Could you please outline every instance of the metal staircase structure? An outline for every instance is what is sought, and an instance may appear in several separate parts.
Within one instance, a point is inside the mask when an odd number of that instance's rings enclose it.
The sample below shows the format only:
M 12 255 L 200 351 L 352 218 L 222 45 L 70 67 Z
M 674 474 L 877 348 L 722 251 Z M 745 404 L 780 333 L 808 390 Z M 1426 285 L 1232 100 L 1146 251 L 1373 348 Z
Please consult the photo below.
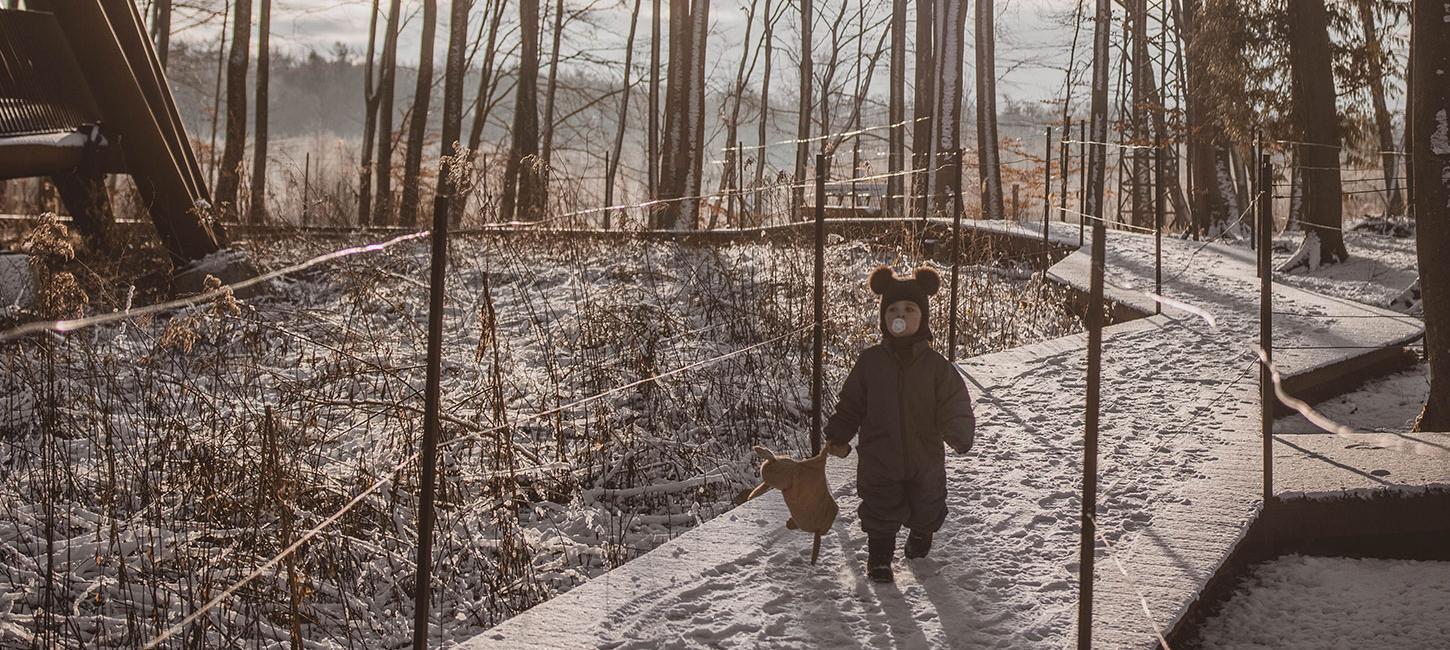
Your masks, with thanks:
M 139 11 L 131 0 L 29 0 L 23 9 L 0 9 L 0 178 L 50 177 L 81 233 L 92 241 L 106 241 L 113 217 L 103 181 L 107 173 L 125 173 L 132 176 L 164 246 L 177 264 L 199 259 L 226 246 L 225 233 L 210 217 L 209 192 Z

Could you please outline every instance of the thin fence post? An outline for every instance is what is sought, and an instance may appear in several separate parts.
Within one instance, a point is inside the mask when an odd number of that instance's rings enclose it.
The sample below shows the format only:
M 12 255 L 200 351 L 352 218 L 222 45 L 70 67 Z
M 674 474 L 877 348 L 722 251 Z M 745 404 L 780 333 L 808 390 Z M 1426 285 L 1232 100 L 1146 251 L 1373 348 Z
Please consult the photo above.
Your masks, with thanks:
M 959 274 L 961 241 L 961 224 L 963 213 L 962 191 L 959 185 L 954 198 L 952 266 L 948 336 L 949 361 L 955 362 L 957 350 Z M 956 177 L 960 179 L 963 169 L 963 150 L 959 147 L 955 152 L 953 166 Z M 1016 201 L 1016 185 L 1014 185 L 1014 210 Z
M 813 456 L 820 452 L 822 437 L 823 329 L 824 313 L 824 241 L 826 155 L 819 152 L 816 156 L 815 179 L 814 233 L 815 240 L 813 349 L 812 410 L 811 452 Z
M 739 150 L 737 149 L 732 156 L 726 156 L 724 161 L 722 161 L 722 172 L 725 178 L 729 179 L 729 182 L 723 184 L 726 195 L 726 214 L 727 226 L 735 219 L 736 203 L 736 192 L 734 191 L 738 186 L 739 182 L 737 178 L 731 178 L 735 176 L 735 170 L 734 159 L 739 156 Z
M 1053 128 L 1049 125 L 1046 130 L 1044 150 L 1044 212 L 1042 232 L 1043 243 L 1047 244 L 1049 240 L 1049 229 L 1052 189 L 1052 142 Z M 1014 212 L 1016 209 L 1016 188 L 1014 184 Z
M 1059 140 L 1060 158 L 1059 163 L 1061 178 L 1061 189 L 1059 193 L 1060 221 L 1066 221 L 1068 201 L 1070 172 L 1069 167 L 1069 141 L 1071 137 L 1071 119 L 1069 116 L 1065 123 L 1062 136 Z
M 437 469 L 437 445 L 440 432 L 440 391 L 442 332 L 447 256 L 448 216 L 452 189 L 447 179 L 448 169 L 445 163 L 440 171 L 440 186 L 434 200 L 431 256 L 424 420 L 424 430 L 421 454 L 421 501 L 418 526 L 418 545 L 416 562 L 415 609 L 413 640 L 415 650 L 426 650 L 429 625 L 428 621 L 431 591 L 431 559 L 434 524 L 434 499 Z
M 736 168 L 737 188 L 739 212 L 735 227 L 742 227 L 746 219 L 745 217 L 748 205 L 746 200 L 745 191 L 745 177 L 744 172 L 745 168 L 743 152 L 744 152 L 743 141 L 737 141 L 736 146 Z
M 1258 229 L 1261 245 L 1257 251 L 1260 268 L 1260 329 L 1259 344 L 1264 356 L 1260 369 L 1261 407 L 1261 428 L 1263 451 L 1263 499 L 1266 506 L 1274 499 L 1273 488 L 1272 428 L 1275 398 L 1270 367 L 1272 360 L 1272 281 L 1271 246 L 1273 227 L 1272 192 L 1272 168 L 1268 154 L 1260 153 Z
M 1078 211 L 1079 221 L 1079 248 L 1084 244 L 1085 223 L 1084 214 L 1086 206 L 1087 188 L 1086 145 L 1086 132 L 1087 122 L 1079 122 L 1079 157 L 1080 181 Z
M 310 151 L 305 153 L 304 172 L 304 186 L 302 212 L 302 222 L 304 227 L 310 225 Z
M 1012 186 L 1012 217 L 1014 221 L 1020 220 L 1021 215 L 1020 206 L 1020 185 L 1015 183 Z
M 1163 260 L 1163 231 L 1166 214 L 1166 196 L 1164 148 L 1163 143 L 1163 135 L 1161 131 L 1155 134 L 1154 161 L 1154 222 L 1155 244 L 1155 293 L 1159 296 L 1163 296 L 1163 276 L 1162 272 Z M 1162 314 L 1162 304 L 1160 300 L 1155 300 L 1155 314 Z
M 606 208 L 603 213 L 603 221 L 602 228 L 607 231 L 611 229 L 611 210 L 607 209 L 613 206 L 613 182 L 608 171 L 611 165 L 611 151 L 605 151 L 605 163 L 604 167 L 606 171 L 604 204 Z

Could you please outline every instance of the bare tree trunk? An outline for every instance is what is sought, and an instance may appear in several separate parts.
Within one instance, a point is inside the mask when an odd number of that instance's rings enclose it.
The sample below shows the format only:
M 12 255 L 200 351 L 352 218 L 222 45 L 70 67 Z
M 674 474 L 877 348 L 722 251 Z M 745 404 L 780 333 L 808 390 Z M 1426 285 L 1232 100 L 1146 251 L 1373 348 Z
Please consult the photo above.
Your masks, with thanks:
M 1000 220 L 1004 218 L 996 103 L 995 47 L 994 21 L 992 0 L 982 0 L 977 3 L 976 30 L 977 115 L 979 176 L 981 183 L 983 213 L 987 219 Z
M 706 85 L 705 80 L 710 0 L 695 0 L 691 18 L 694 25 L 693 48 L 693 61 L 695 69 L 692 79 L 694 91 L 691 95 L 690 113 L 694 120 L 690 149 L 692 157 L 687 193 L 690 198 L 684 202 L 685 213 L 681 216 L 693 228 L 699 228 L 701 224 L 699 212 L 703 173 L 703 162 L 706 156 L 706 142 L 704 128 L 704 102 Z
M 1147 0 L 1128 0 L 1126 16 L 1130 25 L 1131 59 L 1133 64 L 1130 70 L 1132 90 L 1132 104 L 1128 117 L 1132 143 L 1141 147 L 1151 142 L 1148 110 L 1151 102 L 1152 78 L 1152 67 L 1148 60 L 1147 13 Z M 1151 175 L 1151 150 L 1146 148 L 1135 148 L 1130 151 L 1131 196 L 1129 222 L 1142 228 L 1152 228 L 1154 219 L 1153 198 Z
M 467 147 L 474 156 L 478 154 L 483 131 L 492 108 L 499 77 L 496 67 L 497 51 L 497 38 L 504 10 L 508 3 L 504 0 L 492 0 L 492 4 L 488 5 L 491 12 L 489 15 L 487 43 L 484 49 L 484 59 L 481 66 L 479 87 L 474 103 L 474 113 Z
M 890 126 L 888 134 L 888 176 L 886 187 L 886 199 L 883 209 L 886 215 L 902 215 L 905 207 L 904 194 L 905 180 L 902 174 L 905 162 L 905 106 L 906 86 L 905 75 L 906 53 L 906 26 L 907 0 L 892 0 L 891 37 L 891 54 L 888 119 Z
M 227 70 L 227 100 L 224 150 L 219 174 L 216 198 L 216 208 L 223 214 L 235 219 L 240 213 L 238 206 L 238 192 L 240 185 L 240 171 L 245 150 L 247 103 L 246 79 L 249 60 L 251 19 L 251 0 L 236 0 L 234 7 L 233 35 Z
M 660 196 L 660 156 L 659 143 L 660 131 L 659 116 L 660 104 L 661 40 L 661 0 L 652 0 L 650 65 L 648 98 L 647 169 L 648 194 L 652 199 Z
M 1088 145 L 1089 157 L 1087 168 L 1087 194 L 1083 212 L 1101 223 L 1105 222 L 1104 205 L 1106 166 L 1106 147 L 1108 111 L 1107 103 L 1109 55 L 1109 34 L 1111 30 L 1111 0 L 1098 0 L 1095 17 L 1089 140 L 1096 144 Z
M 631 77 L 636 30 L 643 0 L 635 0 L 627 40 L 619 120 L 613 145 L 612 157 L 606 170 L 605 191 L 605 201 L 606 207 L 613 205 L 615 184 L 621 156 L 628 117 L 628 110 L 632 85 Z M 609 212 L 604 212 L 604 228 L 608 230 L 611 226 L 611 216 Z
M 267 218 L 266 198 L 268 143 L 268 110 L 270 59 L 270 32 L 271 0 L 260 0 L 256 84 L 255 128 L 252 177 L 250 183 L 248 221 L 254 224 L 262 224 Z
M 431 101 L 433 78 L 433 59 L 437 20 L 437 0 L 423 0 L 423 21 L 416 84 L 406 147 L 402 195 L 399 210 L 399 224 L 410 227 L 416 224 L 418 205 L 420 197 L 420 175 L 423 150 Z
M 467 71 L 465 53 L 468 43 L 468 20 L 474 0 L 450 0 L 449 35 L 445 69 L 445 82 L 441 131 L 440 156 L 445 160 L 441 167 L 436 192 L 452 198 L 449 204 L 449 225 L 456 227 L 460 222 L 466 202 L 466 196 L 457 196 L 453 190 L 457 189 L 450 176 L 456 164 L 456 156 L 463 156 L 461 140 L 464 84 Z M 472 156 L 471 149 L 467 156 Z
M 375 55 L 379 0 L 372 0 L 370 14 L 369 37 L 364 75 L 364 104 L 365 112 L 361 156 L 359 167 L 359 182 L 357 219 L 359 225 L 365 227 L 369 224 L 372 214 L 372 184 L 374 141 L 376 132 L 380 97 L 374 86 Z
M 1303 224 L 1307 232 L 1299 251 L 1279 268 L 1285 272 L 1301 267 L 1313 270 L 1321 264 L 1348 260 L 1342 233 L 1342 207 L 1340 161 L 1340 137 L 1331 57 L 1325 56 L 1330 50 L 1327 13 L 1323 0 L 1299 0 L 1288 4 L 1290 31 L 1291 90 L 1294 98 L 1294 119 L 1303 144 L 1299 145 L 1304 183 L 1304 205 Z
M 661 156 L 659 199 L 665 202 L 654 208 L 650 219 L 652 228 L 675 229 L 680 225 L 683 210 L 678 199 L 686 195 L 692 158 L 689 150 L 695 139 L 690 135 L 695 122 L 688 113 L 691 104 L 694 70 L 692 41 L 694 37 L 689 0 L 670 0 L 668 84 L 666 91 L 664 111 L 665 120 Z
M 539 143 L 537 93 L 539 54 L 538 37 L 539 0 L 519 0 L 521 51 L 516 90 L 513 138 L 506 166 L 500 218 L 504 220 L 535 221 L 542 217 L 544 204 L 541 170 L 536 162 Z
M 812 92 L 813 74 L 812 68 L 813 64 L 812 29 L 814 19 L 813 12 L 813 0 L 800 0 L 801 12 L 801 37 L 797 137 L 800 141 L 797 145 L 796 159 L 789 220 L 794 222 L 800 218 L 800 210 L 804 203 L 804 187 L 811 148 L 809 143 L 813 102 Z
M 230 14 L 231 2 L 225 2 L 218 54 L 213 101 L 213 106 L 209 149 L 210 185 L 215 188 L 217 184 L 217 151 L 216 144 L 217 128 L 221 116 L 220 105 L 223 74 L 225 63 L 223 56 L 226 50 L 227 40 L 226 31 Z
M 760 114 L 758 118 L 755 180 L 756 194 L 756 225 L 763 225 L 764 204 L 762 205 L 760 190 L 765 184 L 765 169 L 768 160 L 767 137 L 767 130 L 770 114 L 770 82 L 772 70 L 773 36 L 776 17 L 772 10 L 772 0 L 766 0 L 765 13 L 764 56 L 760 97 Z
M 1414 427 L 1416 431 L 1450 431 L 1450 266 L 1444 263 L 1444 253 L 1450 245 L 1450 169 L 1450 83 L 1443 73 L 1450 68 L 1450 39 L 1444 38 L 1445 25 L 1450 23 L 1450 7 L 1439 1 L 1413 0 L 1411 11 L 1410 77 L 1409 81 L 1411 121 L 1408 125 L 1413 191 L 1411 199 L 1417 227 L 1417 244 L 1426 346 L 1430 376 L 1429 395 Z
M 930 191 L 935 212 L 945 214 L 951 210 L 954 203 L 952 196 L 962 191 L 962 179 L 946 154 L 961 147 L 960 128 L 965 79 L 964 70 L 964 35 L 968 11 L 967 2 L 941 2 L 937 14 L 940 30 L 937 41 L 936 75 L 935 139 L 931 152 L 930 163 L 935 181 Z
M 913 216 L 924 219 L 929 213 L 928 189 L 930 184 L 929 172 L 932 168 L 932 146 L 935 127 L 932 111 L 935 103 L 935 46 L 934 42 L 935 0 L 917 0 L 916 31 L 916 53 L 913 139 L 912 137 L 913 163 L 911 198 Z
M 1392 121 L 1385 98 L 1383 64 L 1384 55 L 1374 17 L 1373 0 L 1359 0 L 1358 9 L 1367 50 L 1366 61 L 1368 68 L 1368 79 L 1372 97 L 1386 190 L 1387 215 L 1400 215 L 1404 214 L 1404 200 L 1400 192 L 1396 169 L 1397 157 L 1394 153 L 1394 142 Z
M 544 112 L 542 123 L 542 152 L 541 157 L 545 174 L 549 173 L 552 159 L 555 125 L 555 107 L 558 69 L 564 24 L 564 0 L 557 0 L 554 12 L 550 61 L 546 90 Z
M 396 66 L 398 35 L 401 30 L 400 0 L 391 0 L 380 69 L 380 87 L 376 176 L 376 208 L 372 221 L 375 225 L 384 226 L 392 223 L 393 209 L 392 184 L 393 124 L 395 109 L 394 97 L 396 80 Z
M 736 178 L 737 161 L 742 153 L 737 149 L 739 120 L 747 68 L 750 38 L 753 30 L 753 22 L 758 8 L 759 0 L 752 0 L 747 10 L 745 35 L 742 44 L 742 51 L 737 68 L 737 72 L 733 86 L 734 91 L 729 116 L 725 123 L 727 129 L 725 142 L 724 171 L 720 178 L 719 191 L 726 192 L 739 189 L 743 184 L 743 179 Z
M 168 68 L 169 48 L 172 26 L 172 0 L 155 0 L 154 11 L 153 33 L 156 52 L 163 69 Z
M 1214 236 L 1227 227 L 1231 220 L 1229 199 L 1232 186 L 1228 156 L 1224 145 L 1225 137 L 1217 121 L 1207 114 L 1207 102 L 1204 96 L 1210 77 L 1208 56 L 1204 51 L 1210 46 L 1199 33 L 1200 20 L 1205 20 L 1203 0 L 1187 0 L 1184 8 L 1182 28 L 1186 36 L 1185 56 L 1188 60 L 1186 71 L 1188 159 L 1191 188 L 1190 204 L 1195 231 L 1205 236 Z

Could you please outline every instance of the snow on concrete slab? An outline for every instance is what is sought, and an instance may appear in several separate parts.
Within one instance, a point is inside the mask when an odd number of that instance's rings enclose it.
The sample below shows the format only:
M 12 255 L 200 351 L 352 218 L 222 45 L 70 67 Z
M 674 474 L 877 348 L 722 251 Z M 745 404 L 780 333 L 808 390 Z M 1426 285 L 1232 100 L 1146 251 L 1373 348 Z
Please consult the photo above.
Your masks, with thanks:
M 1290 555 L 1257 565 L 1219 614 L 1205 622 L 1198 646 L 1204 650 L 1229 649 L 1320 650 L 1370 648 L 1450 648 L 1450 562 L 1311 557 Z
M 1382 494 L 1386 493 L 1417 494 L 1429 489 L 1450 490 L 1450 433 L 1410 433 L 1298 434 L 1275 435 L 1275 491 L 1283 498 Z

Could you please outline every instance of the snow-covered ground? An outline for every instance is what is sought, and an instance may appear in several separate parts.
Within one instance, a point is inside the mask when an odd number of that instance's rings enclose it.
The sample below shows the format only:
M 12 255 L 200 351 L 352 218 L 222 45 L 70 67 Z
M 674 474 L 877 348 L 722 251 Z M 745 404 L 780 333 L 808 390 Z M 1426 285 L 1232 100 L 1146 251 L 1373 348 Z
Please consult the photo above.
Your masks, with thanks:
M 62 645 L 143 644 L 316 525 L 324 531 L 295 555 L 220 605 L 205 628 L 206 644 L 286 644 L 294 594 L 303 638 L 325 647 L 383 647 L 408 642 L 418 465 L 412 461 L 421 425 L 428 244 L 422 240 L 280 281 L 262 298 L 188 308 L 171 318 L 139 319 L 56 338 L 5 346 L 0 384 L 0 646 L 27 646 L 50 637 Z M 608 241 L 456 239 L 445 321 L 443 391 L 445 440 L 435 575 L 438 641 L 462 639 L 609 570 L 724 512 L 755 482 L 754 442 L 785 451 L 804 449 L 809 422 L 811 249 L 761 244 L 697 247 L 633 240 Z M 964 273 L 964 356 L 1076 332 L 1059 288 L 1019 269 L 975 268 Z M 853 351 L 880 335 L 865 274 L 883 260 L 904 270 L 917 262 L 895 249 L 842 241 L 828 248 L 827 387 L 840 384 Z M 252 244 L 263 267 L 275 267 L 336 248 L 339 241 Z M 616 387 L 707 361 L 699 368 L 612 392 Z M 335 526 L 323 520 L 375 485 Z
M 810 647 L 843 645 L 918 647 L 1062 647 L 1072 640 L 1077 593 L 1077 517 L 1081 470 L 1084 360 L 1083 337 L 1073 336 L 963 362 L 977 407 L 979 439 L 970 455 L 948 457 L 949 514 L 930 559 L 898 562 L 896 585 L 873 585 L 863 577 L 864 543 L 856 519 L 852 460 L 828 467 L 843 511 L 822 545 L 820 566 L 806 565 L 809 538 L 783 529 L 779 508 L 753 502 L 551 603 L 506 622 L 472 641 L 469 647 Z M 1231 447 L 1256 449 L 1257 390 L 1250 346 L 1256 340 L 1257 288 L 1251 254 L 1235 247 L 1166 240 L 1166 295 L 1195 308 L 1165 307 L 1163 316 L 1110 327 L 1104 348 L 1098 523 L 1107 539 L 1129 553 L 1164 504 L 1187 503 L 1181 488 L 1213 480 L 1203 472 Z M 1108 281 L 1113 298 L 1152 311 L 1152 239 L 1115 232 L 1109 235 Z M 1369 324 L 1367 319 L 1347 319 L 1315 327 L 1286 327 L 1277 341 L 1285 346 L 1339 340 L 1381 344 L 1415 335 L 1410 323 Z M 1227 541 L 1184 549 L 1170 564 L 1185 565 L 1188 574 L 1172 595 L 1153 591 L 1152 608 L 1170 616 L 1185 606 L 1242 529 L 1230 526 Z M 1201 493 L 1193 502 L 1237 525 L 1252 516 L 1258 485 L 1250 480 L 1248 491 Z M 1135 599 L 1120 618 L 1101 621 L 1147 642 L 1153 633 Z M 1352 354 L 1343 351 L 1309 350 L 1283 356 L 1285 369 L 1304 370 Z M 1084 287 L 1088 261 L 1078 253 L 1054 268 L 1054 272 Z M 1336 303 L 1282 287 L 1284 307 L 1311 310 Z M 1054 229 L 1054 237 L 1076 242 L 1076 226 Z M 1113 569 L 1100 556 L 1099 575 Z M 1235 464 L 1234 477 L 1253 476 Z
M 1352 256 L 1348 262 L 1323 266 L 1313 271 L 1276 275 L 1275 281 L 1380 307 L 1393 308 L 1390 303 L 1419 278 L 1415 238 L 1403 220 L 1396 222 L 1370 221 L 1350 221 L 1345 232 L 1346 246 Z M 1371 380 L 1352 391 L 1321 402 L 1315 407 L 1328 417 L 1357 431 L 1378 432 L 1402 432 L 1410 430 L 1429 392 L 1428 366 L 1422 362 L 1415 367 Z M 1277 419 L 1275 432 L 1307 432 L 1320 430 L 1300 415 L 1295 414 Z M 1282 262 L 1297 243 L 1294 236 L 1285 235 L 1276 241 L 1275 262 Z M 1370 228 L 1374 223 L 1385 227 Z
M 1202 650 L 1352 650 L 1372 648 L 1450 648 L 1450 562 L 1312 557 L 1290 555 L 1256 565 L 1221 611 L 1205 623 L 1200 632 Z

